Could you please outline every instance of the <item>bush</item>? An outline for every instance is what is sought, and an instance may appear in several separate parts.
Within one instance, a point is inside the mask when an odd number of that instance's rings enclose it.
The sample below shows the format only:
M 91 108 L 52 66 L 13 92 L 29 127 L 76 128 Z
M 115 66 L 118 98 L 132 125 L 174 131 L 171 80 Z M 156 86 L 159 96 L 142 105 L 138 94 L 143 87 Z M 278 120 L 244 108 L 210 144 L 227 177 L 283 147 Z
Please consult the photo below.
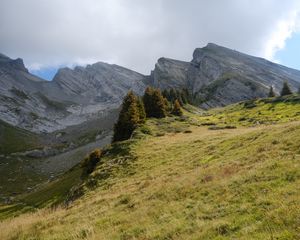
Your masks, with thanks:
M 102 155 L 102 150 L 98 149 L 96 149 L 88 155 L 84 160 L 82 163 L 81 167 L 84 169 L 83 172 L 82 176 L 86 176 L 92 173 L 94 170 L 97 164 L 100 160 Z

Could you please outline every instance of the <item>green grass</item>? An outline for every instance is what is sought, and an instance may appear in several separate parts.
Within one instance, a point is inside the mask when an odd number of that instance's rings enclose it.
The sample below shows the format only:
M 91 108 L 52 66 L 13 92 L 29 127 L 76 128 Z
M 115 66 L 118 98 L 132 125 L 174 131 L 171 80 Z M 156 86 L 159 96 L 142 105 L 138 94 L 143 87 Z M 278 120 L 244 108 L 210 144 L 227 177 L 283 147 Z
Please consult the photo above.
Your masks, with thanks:
M 284 240 L 300 238 L 300 124 L 298 113 L 300 107 L 298 100 L 276 101 L 271 99 L 255 101 L 251 108 L 242 103 L 206 113 L 200 112 L 195 113 L 185 112 L 185 118 L 150 119 L 134 133 L 134 138 L 108 147 L 96 169 L 91 175 L 78 189 L 85 194 L 76 200 L 69 206 L 55 209 L 46 208 L 34 213 L 28 213 L 12 219 L 3 220 L 0 224 L 0 239 L 185 239 L 279 239 Z M 58 181 L 54 184 L 58 190 L 51 190 L 52 186 L 28 199 L 28 207 L 48 201 L 39 195 L 45 195 L 49 192 L 63 192 L 79 178 L 79 169 L 78 175 L 71 177 L 68 172 L 68 184 Z M 229 124 L 238 127 L 235 129 L 209 130 L 208 121 L 220 126 Z M 240 117 L 254 117 L 260 124 L 247 121 L 240 121 Z M 3 205 L 0 211 L 5 212 L 8 207 Z
M 299 94 L 294 96 L 290 96 L 279 98 L 274 98 L 257 100 L 253 100 L 236 104 L 223 108 L 217 109 L 213 109 L 207 112 L 203 112 L 202 114 L 190 114 L 190 117 L 198 122 L 203 125 L 219 125 L 224 126 L 228 125 L 233 126 L 256 126 L 262 124 L 272 124 L 288 122 L 298 120 L 300 120 L 300 98 Z
M 0 120 L 0 154 L 6 154 L 28 150 L 35 149 L 41 147 L 41 143 L 40 145 L 41 140 L 39 136 L 35 134 L 25 130 L 8 124 Z
M 57 179 L 51 182 L 42 184 L 33 192 L 20 195 L 13 199 L 12 204 L 8 205 L 0 205 L 0 219 L 4 219 L 9 217 L 13 217 L 29 211 L 34 211 L 41 208 L 46 207 L 53 207 L 64 202 L 68 200 L 70 189 L 80 183 L 81 170 L 79 166 L 76 166 L 63 175 Z

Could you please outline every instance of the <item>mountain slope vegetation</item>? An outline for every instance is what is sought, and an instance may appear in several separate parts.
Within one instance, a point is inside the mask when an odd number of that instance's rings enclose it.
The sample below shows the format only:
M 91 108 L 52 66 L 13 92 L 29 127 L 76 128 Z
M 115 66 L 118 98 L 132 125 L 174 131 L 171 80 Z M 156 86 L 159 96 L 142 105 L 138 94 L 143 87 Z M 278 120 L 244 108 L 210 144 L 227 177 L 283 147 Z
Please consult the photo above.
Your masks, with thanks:
M 66 173 L 64 179 L 53 184 L 58 188 L 41 201 L 54 201 L 68 203 L 54 208 L 44 208 L 12 218 L 14 204 L 0 207 L 0 217 L 5 218 L 0 224 L 0 239 L 296 239 L 300 238 L 300 123 L 300 96 L 289 96 L 284 98 L 274 98 L 241 103 L 218 109 L 202 111 L 192 106 L 186 106 L 183 117 L 169 117 L 161 119 L 149 119 L 135 131 L 131 139 L 108 146 L 95 169 L 87 178 L 79 182 L 78 166 Z M 32 209 L 39 206 L 44 191 L 26 195 L 23 201 L 20 197 L 18 204 Z M 69 195 L 62 189 L 73 186 L 65 179 L 71 179 L 74 184 Z
M 23 129 L 16 127 L 13 126 L 5 122 L 0 120 L 0 154 L 6 154 L 28 150 L 35 149 L 41 147 L 41 139 L 38 135 Z

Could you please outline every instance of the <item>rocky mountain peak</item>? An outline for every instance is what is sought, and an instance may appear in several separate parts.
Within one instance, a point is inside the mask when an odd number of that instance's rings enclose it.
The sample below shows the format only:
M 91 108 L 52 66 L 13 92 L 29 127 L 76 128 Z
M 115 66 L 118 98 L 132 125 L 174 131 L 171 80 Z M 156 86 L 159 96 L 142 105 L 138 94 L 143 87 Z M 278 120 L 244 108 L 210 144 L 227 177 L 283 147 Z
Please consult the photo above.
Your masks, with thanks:
M 20 58 L 18 58 L 14 60 L 10 58 L 3 54 L 0 54 L 0 67 L 5 68 L 9 68 L 13 70 L 17 70 L 22 71 L 28 73 L 28 69 L 26 68 L 22 59 Z
M 125 94 L 130 90 L 141 95 L 144 91 L 147 85 L 163 89 L 175 88 L 180 89 L 188 89 L 195 100 L 194 104 L 204 108 L 209 108 L 223 106 L 233 103 L 250 99 L 266 97 L 269 91 L 269 87 L 273 86 L 275 92 L 279 93 L 285 80 L 289 82 L 291 89 L 295 92 L 300 86 L 300 71 L 292 69 L 273 63 L 261 58 L 251 56 L 210 42 L 206 47 L 195 49 L 191 63 L 163 57 L 159 58 L 151 75 L 147 76 L 117 65 L 99 62 L 84 67 L 66 68 L 59 69 L 52 81 L 45 81 L 29 73 L 25 67 L 22 59 L 13 60 L 0 53 L 0 99 L 2 103 L 0 107 L 0 119 L 15 125 L 34 131 L 45 131 L 49 132 L 69 126 L 79 124 L 89 120 L 93 120 L 111 110 L 119 107 Z
M 28 69 L 26 68 L 24 64 L 23 59 L 19 58 L 16 59 L 11 61 L 10 64 L 17 69 L 21 71 L 27 72 L 28 74 Z

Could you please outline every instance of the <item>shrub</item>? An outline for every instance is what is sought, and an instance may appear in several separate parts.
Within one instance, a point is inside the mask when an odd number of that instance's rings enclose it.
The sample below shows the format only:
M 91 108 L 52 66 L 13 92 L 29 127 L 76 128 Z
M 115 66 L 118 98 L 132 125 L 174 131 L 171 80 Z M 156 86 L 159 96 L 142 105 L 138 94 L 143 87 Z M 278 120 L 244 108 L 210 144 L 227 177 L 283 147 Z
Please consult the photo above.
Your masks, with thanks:
M 84 176 L 88 175 L 93 172 L 97 164 L 100 160 L 102 155 L 102 151 L 100 149 L 96 149 L 88 155 L 84 160 L 81 166 L 84 170 L 82 175 Z
M 256 107 L 257 106 L 255 102 L 251 100 L 244 103 L 244 108 L 250 109 Z

